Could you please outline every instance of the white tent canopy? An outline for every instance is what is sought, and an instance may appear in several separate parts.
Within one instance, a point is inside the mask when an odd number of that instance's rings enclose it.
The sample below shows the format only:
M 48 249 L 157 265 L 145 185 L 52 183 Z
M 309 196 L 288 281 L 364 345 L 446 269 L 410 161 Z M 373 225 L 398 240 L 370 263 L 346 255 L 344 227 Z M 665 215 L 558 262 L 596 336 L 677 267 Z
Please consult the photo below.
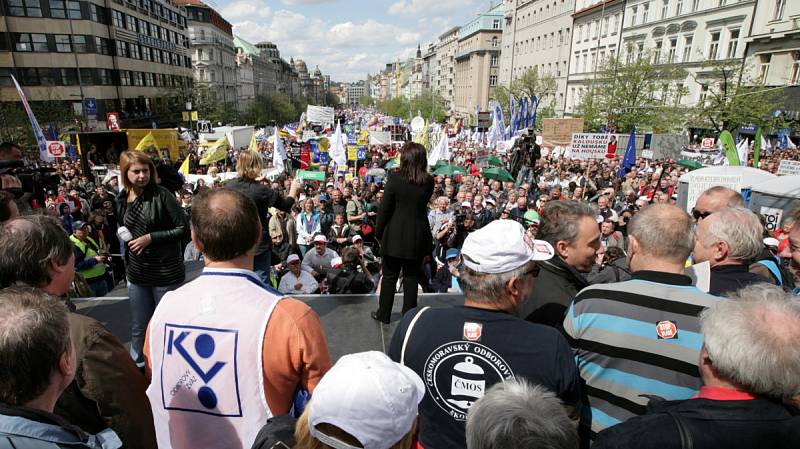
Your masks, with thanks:
M 753 193 L 761 193 L 779 197 L 785 197 L 795 199 L 800 199 L 800 175 L 794 175 L 790 176 L 785 176 L 777 177 L 753 186 L 752 189 Z
M 714 186 L 719 185 L 735 188 L 740 191 L 750 189 L 754 186 L 777 178 L 777 176 L 763 170 L 744 166 L 710 166 L 683 174 L 679 180 L 679 187 L 678 206 L 688 211 L 692 208 L 697 198 L 702 191 Z M 733 179 L 736 183 L 732 184 Z
M 742 182 L 741 189 L 750 188 L 763 182 L 777 178 L 776 176 L 766 171 L 751 167 L 741 166 L 710 166 L 704 168 L 685 173 L 678 179 L 682 183 L 687 183 L 693 178 L 698 176 L 717 175 L 742 175 Z

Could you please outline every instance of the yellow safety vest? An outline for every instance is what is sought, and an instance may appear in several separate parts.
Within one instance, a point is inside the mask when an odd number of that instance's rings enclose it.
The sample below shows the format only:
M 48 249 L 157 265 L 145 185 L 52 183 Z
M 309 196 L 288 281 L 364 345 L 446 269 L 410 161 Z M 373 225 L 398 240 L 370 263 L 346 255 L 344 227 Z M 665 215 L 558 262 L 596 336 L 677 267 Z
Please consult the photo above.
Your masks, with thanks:
M 105 275 L 106 271 L 105 265 L 101 263 L 97 263 L 89 269 L 79 270 L 79 273 L 89 280 L 101 277 Z M 93 258 L 99 255 L 91 246 L 87 245 L 76 237 L 73 235 L 69 238 L 77 248 L 83 253 L 84 253 L 86 258 Z M 85 237 L 96 247 L 100 248 L 90 236 Z

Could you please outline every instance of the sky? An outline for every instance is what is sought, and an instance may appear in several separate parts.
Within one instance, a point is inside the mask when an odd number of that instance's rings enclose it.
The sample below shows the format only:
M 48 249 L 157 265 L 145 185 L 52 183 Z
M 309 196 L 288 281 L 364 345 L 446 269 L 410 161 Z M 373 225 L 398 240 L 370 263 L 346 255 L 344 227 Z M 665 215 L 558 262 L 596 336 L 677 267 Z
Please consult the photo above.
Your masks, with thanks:
M 291 57 L 304 60 L 311 72 L 318 64 L 323 74 L 331 75 L 331 81 L 350 82 L 365 79 L 367 74 L 377 73 L 387 63 L 413 56 L 419 42 L 424 52 L 427 44 L 452 27 L 466 24 L 479 13 L 489 9 L 491 3 L 487 0 L 204 0 L 233 25 L 235 34 L 254 44 L 263 41 L 270 41 L 277 45 L 282 57 L 288 61 Z

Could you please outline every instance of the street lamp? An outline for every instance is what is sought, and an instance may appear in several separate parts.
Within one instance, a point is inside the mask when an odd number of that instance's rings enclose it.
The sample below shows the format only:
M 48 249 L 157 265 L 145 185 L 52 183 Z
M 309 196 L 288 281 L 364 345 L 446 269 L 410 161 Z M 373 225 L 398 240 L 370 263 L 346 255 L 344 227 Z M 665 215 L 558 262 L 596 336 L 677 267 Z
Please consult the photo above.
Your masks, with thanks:
M 189 129 L 189 135 L 192 136 L 194 135 L 193 129 L 192 118 L 192 106 L 193 106 L 191 101 L 186 101 L 185 104 L 185 108 L 188 113 L 190 126 Z

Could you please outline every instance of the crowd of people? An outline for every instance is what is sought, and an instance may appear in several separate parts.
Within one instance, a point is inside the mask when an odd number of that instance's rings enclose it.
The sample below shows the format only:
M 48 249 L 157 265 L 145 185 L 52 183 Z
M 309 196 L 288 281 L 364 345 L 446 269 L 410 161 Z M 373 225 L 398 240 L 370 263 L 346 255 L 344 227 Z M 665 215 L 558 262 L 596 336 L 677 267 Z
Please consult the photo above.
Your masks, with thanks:
M 713 186 L 699 197 L 690 214 L 675 205 L 683 167 L 670 160 L 643 160 L 619 177 L 620 160 L 575 160 L 545 155 L 518 179 L 495 179 L 482 173 L 475 146 L 456 139 L 451 162 L 466 169 L 464 174 L 431 175 L 424 146 L 414 143 L 391 149 L 374 148 L 367 166 L 385 171 L 354 170 L 311 183 L 283 174 L 272 180 L 261 177 L 270 158 L 246 149 L 228 156 L 238 176 L 230 181 L 192 184 L 173 177 L 175 168 L 139 152 L 125 151 L 119 155 L 119 175 L 101 183 L 84 176 L 75 161 L 58 163 L 59 186 L 31 210 L 18 206 L 11 194 L 0 195 L 0 447 L 179 448 L 470 448 L 789 448 L 800 446 L 800 302 L 794 294 L 800 260 L 800 212 L 794 213 L 772 234 L 736 190 Z M 347 354 L 333 364 L 320 317 L 294 295 L 374 292 L 379 296 L 372 318 L 382 325 L 399 320 L 386 352 Z M 131 303 L 130 351 L 98 321 L 78 313 L 69 298 L 84 291 L 98 297 L 125 283 Z M 418 307 L 417 292 L 459 292 L 464 305 L 440 308 Z M 185 261 L 202 261 L 204 268 L 198 279 L 185 282 Z M 392 316 L 394 294 L 403 292 L 402 317 Z M 2 144 L 0 158 L 23 154 L 15 144 Z M 698 286 L 696 269 L 708 269 L 708 288 Z M 507 169 L 512 165 L 509 155 L 496 155 Z M 399 157 L 399 167 L 386 169 L 386 163 Z

